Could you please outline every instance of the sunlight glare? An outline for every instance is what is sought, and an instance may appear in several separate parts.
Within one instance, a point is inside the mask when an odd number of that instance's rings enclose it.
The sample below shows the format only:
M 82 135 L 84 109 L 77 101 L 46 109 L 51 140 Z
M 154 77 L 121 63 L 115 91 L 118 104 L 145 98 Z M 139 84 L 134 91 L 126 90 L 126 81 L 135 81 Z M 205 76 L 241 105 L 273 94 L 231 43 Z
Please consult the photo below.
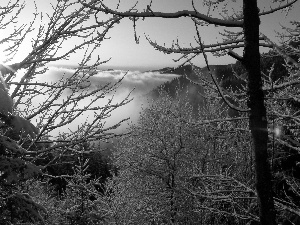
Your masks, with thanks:
M 279 137 L 281 134 L 281 129 L 279 127 L 275 127 L 274 129 L 274 133 L 276 137 Z

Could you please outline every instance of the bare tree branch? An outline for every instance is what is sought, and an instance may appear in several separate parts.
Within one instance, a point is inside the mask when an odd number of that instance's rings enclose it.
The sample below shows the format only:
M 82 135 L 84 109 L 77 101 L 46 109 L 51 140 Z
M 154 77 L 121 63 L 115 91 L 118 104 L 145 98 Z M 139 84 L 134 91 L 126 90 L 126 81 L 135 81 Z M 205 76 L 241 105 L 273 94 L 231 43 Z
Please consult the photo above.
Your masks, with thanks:
M 95 2 L 100 4 L 100 6 L 93 5 L 89 5 L 85 3 L 82 1 L 80 1 L 84 6 L 89 7 L 95 10 L 120 16 L 121 17 L 140 17 L 144 18 L 151 17 L 172 18 L 189 17 L 196 18 L 204 21 L 210 24 L 221 26 L 232 27 L 240 27 L 244 26 L 242 21 L 237 21 L 225 20 L 217 18 L 213 18 L 200 13 L 198 11 L 194 11 L 184 10 L 172 13 L 155 12 L 151 10 L 150 6 L 146 7 L 148 9 L 143 12 L 136 12 L 132 10 L 124 12 L 119 12 L 119 11 L 108 8 L 102 1 L 97 1 Z

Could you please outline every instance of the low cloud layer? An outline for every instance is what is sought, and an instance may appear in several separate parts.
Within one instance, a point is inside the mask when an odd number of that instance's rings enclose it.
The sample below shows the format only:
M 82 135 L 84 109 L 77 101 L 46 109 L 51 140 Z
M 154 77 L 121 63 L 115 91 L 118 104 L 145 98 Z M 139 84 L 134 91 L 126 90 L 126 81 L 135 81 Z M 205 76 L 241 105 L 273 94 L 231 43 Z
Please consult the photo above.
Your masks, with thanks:
M 97 73 L 90 77 L 86 83 L 87 84 L 82 84 L 82 90 L 87 88 L 91 89 L 95 89 L 98 85 L 104 85 L 108 83 L 114 83 L 123 77 L 124 77 L 120 86 L 115 93 L 111 93 L 111 95 L 107 95 L 107 99 L 102 99 L 96 104 L 104 104 L 113 94 L 115 103 L 122 101 L 126 97 L 130 91 L 134 90 L 130 96 L 135 99 L 128 104 L 117 109 L 113 112 L 107 123 L 111 125 L 125 118 L 130 117 L 132 122 L 136 121 L 141 110 L 141 105 L 146 104 L 141 96 L 143 96 L 158 86 L 177 77 L 179 75 L 169 74 L 161 74 L 158 72 L 150 72 L 152 71 L 144 72 L 134 71 L 112 70 L 98 70 Z M 76 71 L 76 69 L 60 67 L 49 67 L 49 70 L 44 74 L 40 75 L 35 79 L 39 82 L 45 82 L 50 83 L 59 81 L 61 79 L 66 79 L 71 77 Z M 67 128 L 72 128 L 76 129 L 80 122 L 79 120 L 74 124 Z M 87 113 L 82 117 L 92 116 Z M 89 98 L 84 101 L 89 101 Z M 81 117 L 81 123 L 83 120 Z
M 98 72 L 88 79 L 91 83 L 91 87 L 101 84 L 109 83 L 113 83 L 124 77 L 122 82 L 121 89 L 135 89 L 136 93 L 140 93 L 144 94 L 149 92 L 153 89 L 160 85 L 177 77 L 179 75 L 171 74 L 162 74 L 158 72 L 147 71 L 147 72 L 134 71 L 114 70 L 99 70 Z M 72 76 L 76 70 L 68 68 L 60 67 L 50 67 L 46 74 L 40 76 L 45 77 L 48 82 L 52 81 L 53 82 L 58 80 L 64 77 L 66 78 Z
M 96 75 L 91 78 L 91 80 L 106 82 L 115 82 L 120 79 L 125 75 L 124 80 L 123 78 L 121 89 L 123 88 L 130 89 L 135 89 L 136 93 L 143 94 L 145 94 L 149 92 L 153 89 L 160 85 L 177 77 L 178 77 L 178 75 L 170 74 L 161 74 L 158 72 L 154 72 L 150 71 L 146 72 L 132 71 L 126 71 L 118 70 L 110 71 L 112 70 L 108 71 L 102 71 L 100 72 Z

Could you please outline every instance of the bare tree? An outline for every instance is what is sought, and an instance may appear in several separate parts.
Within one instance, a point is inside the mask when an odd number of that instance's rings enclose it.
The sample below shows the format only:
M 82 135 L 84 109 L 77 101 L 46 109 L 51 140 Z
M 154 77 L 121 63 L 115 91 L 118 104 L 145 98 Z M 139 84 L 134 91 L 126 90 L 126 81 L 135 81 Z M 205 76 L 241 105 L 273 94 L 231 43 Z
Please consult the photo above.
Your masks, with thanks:
M 256 0 L 244 0 L 240 14 L 227 15 L 225 11 L 220 18 L 214 17 L 213 14 L 200 13 L 192 1 L 193 10 L 185 10 L 169 13 L 159 12 L 152 10 L 153 1 L 150 1 L 146 9 L 140 11 L 134 6 L 126 11 L 119 11 L 120 0 L 116 9 L 109 8 L 102 0 L 95 0 L 89 5 L 81 1 L 83 5 L 91 8 L 98 12 L 104 12 L 123 18 L 128 17 L 132 19 L 134 28 L 136 27 L 136 21 L 140 18 L 158 17 L 165 18 L 173 18 L 188 17 L 192 19 L 195 24 L 198 46 L 187 48 L 183 48 L 178 44 L 171 47 L 162 46 L 148 38 L 149 42 L 155 48 L 166 53 L 183 53 L 181 59 L 185 60 L 184 63 L 188 62 L 196 56 L 203 54 L 207 61 L 206 52 L 212 52 L 227 53 L 234 58 L 241 62 L 245 69 L 247 74 L 247 93 L 246 97 L 248 104 L 243 108 L 232 105 L 226 98 L 224 92 L 217 82 L 212 73 L 212 79 L 224 101 L 232 108 L 241 112 L 249 112 L 249 126 L 252 134 L 253 142 L 253 149 L 255 156 L 256 190 L 257 190 L 261 224 L 275 224 L 275 217 L 274 200 L 272 194 L 272 189 L 270 167 L 268 159 L 267 142 L 268 144 L 268 124 L 264 94 L 263 89 L 262 74 L 260 70 L 260 57 L 259 46 L 274 48 L 276 51 L 281 52 L 274 43 L 270 42 L 266 36 L 260 35 L 259 26 L 261 17 L 292 6 L 298 0 L 286 1 L 276 1 L 273 8 L 266 10 L 259 10 Z M 198 31 L 198 27 L 204 24 L 209 24 L 228 28 L 233 27 L 242 29 L 239 33 L 227 32 L 227 39 L 222 43 L 218 43 L 210 45 L 204 45 Z M 224 4 L 224 1 L 203 1 L 205 5 L 209 5 L 209 13 L 220 4 Z M 233 49 L 244 47 L 243 56 L 240 56 L 233 51 Z M 287 54 L 283 54 L 286 58 L 290 58 Z M 294 60 L 294 65 L 300 67 Z M 230 0 L 227 6 L 230 7 Z
M 130 127 L 131 135 L 123 138 L 118 148 L 114 153 L 115 158 L 115 162 L 119 169 L 119 175 L 115 178 L 116 192 L 121 191 L 121 194 L 116 194 L 115 205 L 122 208 L 122 211 L 116 211 L 115 213 L 126 222 L 130 221 L 135 224 L 149 224 L 151 221 L 157 223 L 169 223 L 173 224 L 186 222 L 190 224 L 199 223 L 195 218 L 200 215 L 193 211 L 192 197 L 183 194 L 183 184 L 186 178 L 200 162 L 199 158 L 204 157 L 205 151 L 202 152 L 202 140 L 196 137 L 200 134 L 195 127 L 189 127 L 185 120 L 191 120 L 191 106 L 182 100 L 173 100 L 165 94 L 161 94 L 161 99 L 151 103 L 142 113 L 136 125 Z M 192 142 L 193 138 L 198 141 Z M 198 155 L 196 150 L 200 149 Z M 196 164 L 193 160 L 198 161 Z
M 251 174 L 245 171 L 252 167 L 248 151 L 238 151 L 245 148 L 250 142 L 250 136 L 248 131 L 238 132 L 234 128 L 245 128 L 245 122 L 234 124 L 230 121 L 223 121 L 222 125 L 216 127 L 209 123 L 203 124 L 193 123 L 192 107 L 188 104 L 186 99 L 179 97 L 175 99 L 162 92 L 159 99 L 152 102 L 143 111 L 136 125 L 130 127 L 130 136 L 123 138 L 120 145 L 114 152 L 115 163 L 119 169 L 118 174 L 109 185 L 112 190 L 111 198 L 107 205 L 111 205 L 109 213 L 114 220 L 124 224 L 130 223 L 139 224 L 148 224 L 150 220 L 157 223 L 186 224 L 239 224 L 247 220 L 259 220 L 255 213 L 248 211 L 250 203 L 254 200 L 255 192 L 252 183 Z M 220 106 L 216 101 L 206 105 L 206 110 L 199 111 L 199 115 L 203 120 L 207 119 L 211 120 L 222 118 Z
M 45 169 L 56 162 L 65 154 L 76 154 L 80 152 L 81 144 L 87 142 L 104 141 L 118 135 L 114 131 L 126 118 L 116 122 L 112 126 L 106 123 L 112 112 L 130 101 L 129 95 L 119 102 L 114 101 L 113 96 L 122 79 L 113 83 L 100 84 L 96 86 L 91 86 L 91 80 L 97 72 L 97 67 L 103 63 L 96 54 L 101 44 L 105 40 L 107 33 L 122 18 L 114 16 L 103 16 L 101 21 L 98 20 L 98 13 L 76 1 L 68 1 L 60 0 L 54 1 L 47 14 L 40 12 L 37 5 L 33 12 L 34 20 L 24 23 L 20 17 L 28 3 L 17 0 L 0 2 L 0 29 L 2 33 L 0 43 L 4 47 L 0 69 L 1 73 L 0 98 L 1 136 L 1 164 L 0 169 L 2 200 L 7 203 L 15 203 L 16 210 L 13 216 L 13 211 L 1 204 L 2 219 L 7 220 L 6 213 L 10 211 L 10 222 L 14 223 L 14 215 L 22 216 L 26 210 L 31 211 L 28 215 L 29 220 L 37 221 L 43 218 L 35 211 L 43 209 L 32 202 L 29 197 L 19 193 L 16 189 L 18 182 L 31 178 L 40 173 L 40 169 Z M 51 82 L 43 75 L 49 71 L 49 63 L 61 60 L 67 60 L 71 57 L 79 54 L 82 58 L 70 74 Z M 38 167 L 34 165 L 40 159 L 44 158 L 49 152 L 53 155 L 52 159 Z M 24 54 L 22 60 L 12 64 L 17 54 Z M 19 51 L 24 44 L 28 51 L 27 55 Z M 77 129 L 68 130 L 70 124 L 77 124 Z M 9 191 L 6 187 L 10 187 Z
M 75 145 L 83 140 L 88 141 L 104 140 L 115 135 L 109 130 L 119 127 L 121 121 L 112 126 L 105 126 L 102 120 L 110 115 L 113 110 L 127 103 L 130 99 L 125 96 L 124 101 L 117 103 L 111 99 L 99 105 L 99 100 L 114 93 L 122 80 L 115 83 L 110 83 L 92 87 L 90 79 L 97 73 L 97 66 L 106 62 L 94 55 L 110 29 L 121 19 L 117 17 L 108 17 L 102 21 L 98 21 L 96 12 L 74 1 L 57 1 L 52 7 L 52 14 L 45 15 L 36 9 L 34 20 L 28 24 L 17 21 L 20 13 L 26 7 L 26 3 L 14 2 L 10 1 L 7 6 L 3 7 L 1 14 L 2 18 L 1 30 L 7 29 L 8 25 L 20 24 L 19 28 L 15 30 L 0 42 L 5 43 L 7 60 L 0 68 L 12 100 L 13 98 L 13 113 L 23 117 L 27 120 L 36 119 L 39 132 L 31 145 L 48 135 L 53 131 L 72 123 L 86 112 L 98 112 L 91 123 L 87 121 L 70 134 L 65 134 L 48 149 L 41 150 L 41 153 L 64 146 Z M 61 80 L 53 82 L 43 82 L 42 74 L 46 73 L 49 69 L 48 63 L 61 60 L 66 60 L 77 52 L 81 53 L 83 57 L 71 74 L 61 78 Z M 20 62 L 9 65 L 9 62 L 15 55 L 27 36 L 32 39 L 29 54 Z M 15 79 L 17 73 L 21 74 L 20 80 Z M 38 18 L 42 21 L 38 26 Z

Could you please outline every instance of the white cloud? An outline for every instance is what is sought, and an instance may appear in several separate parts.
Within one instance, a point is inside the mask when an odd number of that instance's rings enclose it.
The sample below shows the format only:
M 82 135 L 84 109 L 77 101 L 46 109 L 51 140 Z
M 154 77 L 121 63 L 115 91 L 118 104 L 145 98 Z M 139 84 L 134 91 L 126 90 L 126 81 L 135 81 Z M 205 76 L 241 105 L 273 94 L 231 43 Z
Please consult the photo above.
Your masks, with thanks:
M 103 85 L 109 82 L 115 83 L 125 75 L 121 85 L 115 92 L 108 95 L 104 98 L 94 103 L 97 105 L 104 105 L 107 103 L 108 99 L 114 96 L 113 102 L 116 103 L 122 101 L 128 94 L 131 90 L 135 88 L 131 95 L 134 99 L 132 102 L 115 110 L 107 121 L 107 124 L 111 125 L 127 117 L 131 117 L 131 121 L 135 121 L 141 110 L 141 106 L 144 102 L 142 96 L 148 93 L 153 89 L 165 82 L 169 81 L 178 76 L 173 74 L 161 74 L 158 72 L 144 72 L 134 71 L 112 70 L 98 71 L 98 73 L 90 77 L 87 83 L 91 85 L 85 87 L 93 89 L 100 85 Z M 61 79 L 66 79 L 72 76 L 76 71 L 76 69 L 60 67 L 49 67 L 49 70 L 44 74 L 39 75 L 35 81 L 52 83 L 60 80 Z M 88 118 L 93 119 L 93 113 L 87 112 L 72 124 L 64 129 L 60 129 L 60 131 L 67 130 L 68 127 L 72 130 L 76 129 L 80 124 Z M 92 99 L 87 99 L 77 104 L 83 104 L 81 107 Z M 39 99 L 39 101 L 35 101 L 35 104 L 40 104 L 45 99 Z M 63 99 L 68 92 L 67 90 L 60 99 Z M 82 89 L 78 89 L 78 92 L 85 89 L 84 84 Z
M 120 87 L 120 91 L 124 91 L 124 89 L 130 90 L 135 89 L 135 94 L 145 94 L 149 92 L 153 89 L 160 85 L 177 77 L 179 75 L 171 74 L 162 74 L 158 72 L 154 72 L 150 71 L 146 72 L 135 71 L 115 70 L 99 70 L 98 73 L 90 77 L 89 80 L 91 85 L 90 88 L 95 88 L 99 85 L 102 85 L 110 82 L 114 83 L 123 77 L 122 83 Z M 68 78 L 75 73 L 76 69 L 60 67 L 56 67 L 52 66 L 45 74 L 39 75 L 38 80 L 42 80 L 48 82 L 54 82 L 60 79 L 64 78 Z
M 91 80 L 102 82 L 115 82 L 120 79 L 125 75 L 124 80 L 123 78 L 121 89 L 125 88 L 127 89 L 131 89 L 135 88 L 135 92 L 138 93 L 145 94 L 160 85 L 177 77 L 178 77 L 178 75 L 172 74 L 162 74 L 158 72 L 154 72 L 150 71 L 147 72 L 133 71 L 111 70 L 107 71 L 99 71 L 99 73 L 91 78 Z

